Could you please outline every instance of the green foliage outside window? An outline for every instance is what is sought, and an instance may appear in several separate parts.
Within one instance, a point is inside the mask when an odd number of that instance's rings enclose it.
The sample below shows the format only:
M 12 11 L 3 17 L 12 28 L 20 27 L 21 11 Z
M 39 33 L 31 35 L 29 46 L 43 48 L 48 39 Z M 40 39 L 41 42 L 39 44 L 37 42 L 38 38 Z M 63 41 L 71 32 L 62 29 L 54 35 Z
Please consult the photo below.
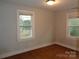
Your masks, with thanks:
M 73 36 L 78 37 L 79 35 L 79 18 L 73 18 L 69 20 L 69 28 L 70 36 Z
M 29 36 L 31 36 L 32 32 L 32 27 L 31 16 L 25 15 L 21 15 L 20 18 L 19 26 L 20 28 L 20 37 L 23 39 Z

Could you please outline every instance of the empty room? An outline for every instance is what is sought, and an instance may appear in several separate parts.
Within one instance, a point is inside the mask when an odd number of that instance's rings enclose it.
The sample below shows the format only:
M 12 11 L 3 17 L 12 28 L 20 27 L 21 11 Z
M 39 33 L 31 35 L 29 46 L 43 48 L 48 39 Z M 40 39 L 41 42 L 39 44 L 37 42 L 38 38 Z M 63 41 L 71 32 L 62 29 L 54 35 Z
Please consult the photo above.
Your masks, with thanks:
M 79 0 L 0 0 L 0 59 L 79 59 Z

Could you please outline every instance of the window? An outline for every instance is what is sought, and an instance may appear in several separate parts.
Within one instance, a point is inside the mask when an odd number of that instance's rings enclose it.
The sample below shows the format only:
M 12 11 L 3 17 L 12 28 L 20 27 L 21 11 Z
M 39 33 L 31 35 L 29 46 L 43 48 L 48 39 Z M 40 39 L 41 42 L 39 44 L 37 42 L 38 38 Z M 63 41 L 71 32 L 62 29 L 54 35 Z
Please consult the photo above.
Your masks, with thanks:
M 68 32 L 70 37 L 79 37 L 79 18 L 70 18 L 68 21 Z
M 33 32 L 33 27 L 34 29 L 33 22 L 34 18 L 33 13 L 34 12 L 30 11 L 19 10 L 18 13 L 18 22 L 17 26 L 18 30 L 18 35 L 19 39 L 23 40 L 26 39 L 33 38 L 34 33 Z

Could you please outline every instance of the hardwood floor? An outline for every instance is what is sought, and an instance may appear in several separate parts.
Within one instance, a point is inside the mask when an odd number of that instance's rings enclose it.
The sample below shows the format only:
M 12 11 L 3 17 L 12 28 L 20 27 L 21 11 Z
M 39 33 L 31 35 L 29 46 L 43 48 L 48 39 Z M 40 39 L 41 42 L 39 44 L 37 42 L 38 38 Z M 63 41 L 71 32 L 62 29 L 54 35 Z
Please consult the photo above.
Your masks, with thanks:
M 20 54 L 13 56 L 5 58 L 3 59 L 79 59 L 79 52 L 72 50 L 68 48 L 63 47 L 58 45 L 53 45 L 49 46 L 42 48 L 34 50 Z

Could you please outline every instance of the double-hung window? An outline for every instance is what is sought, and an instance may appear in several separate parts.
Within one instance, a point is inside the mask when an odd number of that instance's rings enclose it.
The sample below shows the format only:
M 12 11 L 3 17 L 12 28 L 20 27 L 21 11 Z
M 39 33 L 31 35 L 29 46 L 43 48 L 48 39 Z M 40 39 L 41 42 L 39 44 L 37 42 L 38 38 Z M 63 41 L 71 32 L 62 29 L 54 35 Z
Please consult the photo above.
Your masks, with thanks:
M 77 38 L 79 38 L 79 18 L 72 18 L 68 19 L 68 25 L 67 23 L 68 28 L 68 32 L 70 37 Z
M 34 32 L 33 33 L 34 29 L 33 31 L 34 26 L 33 25 L 34 15 L 32 11 L 19 10 L 18 12 L 18 16 L 17 27 L 18 35 L 18 39 L 24 40 L 25 38 L 25 40 L 30 38 L 31 40 L 33 38 Z

